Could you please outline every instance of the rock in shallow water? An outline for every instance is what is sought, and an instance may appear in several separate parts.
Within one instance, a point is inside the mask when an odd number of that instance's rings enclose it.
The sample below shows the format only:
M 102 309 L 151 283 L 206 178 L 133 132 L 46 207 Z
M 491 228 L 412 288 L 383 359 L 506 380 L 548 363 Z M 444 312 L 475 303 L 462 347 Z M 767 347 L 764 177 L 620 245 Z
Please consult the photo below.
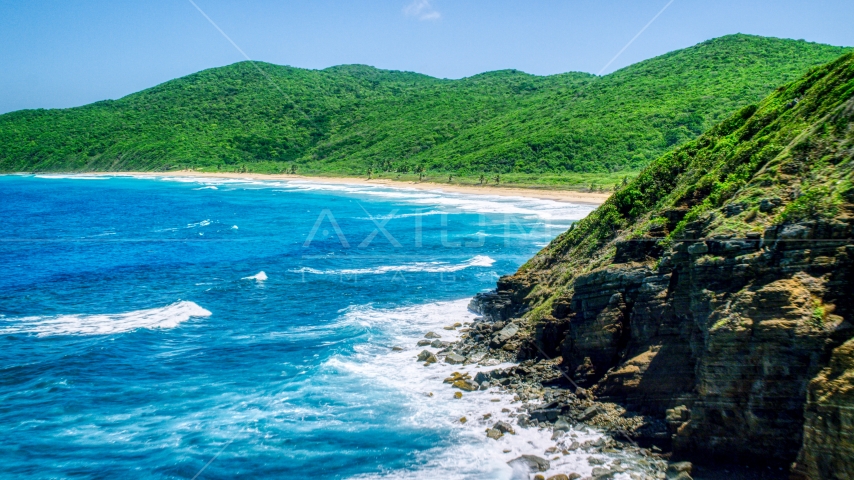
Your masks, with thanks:
M 612 473 L 610 469 L 602 467 L 596 467 L 592 469 L 592 477 L 595 479 L 602 479 L 610 477 Z
M 486 354 L 485 352 L 479 352 L 469 355 L 468 359 L 468 362 L 473 363 L 477 363 L 484 359 L 484 358 Z
M 499 431 L 503 434 L 507 433 L 511 434 L 515 434 L 515 432 L 511 425 L 507 423 L 502 421 L 498 421 L 492 428 Z
M 672 463 L 668 465 L 667 472 L 669 474 L 677 474 L 683 472 L 690 474 L 693 466 L 691 462 L 684 461 L 682 462 L 678 462 Z
M 465 357 L 455 353 L 449 353 L 445 358 L 445 362 L 451 364 L 461 364 L 465 362 Z
M 458 388 L 462 390 L 471 392 L 477 390 L 478 386 L 472 382 L 468 380 L 464 379 L 460 379 L 453 382 L 452 385 L 454 388 Z
M 567 432 L 571 429 L 571 425 L 565 420 L 561 418 L 555 422 L 555 424 L 552 430 L 559 431 Z
M 422 361 L 426 363 L 434 363 L 438 361 L 437 357 L 431 352 L 427 350 L 424 350 L 418 355 L 417 360 Z
M 542 472 L 547 471 L 550 467 L 550 462 L 543 458 L 533 455 L 523 455 L 506 463 L 510 466 L 516 468 L 520 467 L 530 472 Z

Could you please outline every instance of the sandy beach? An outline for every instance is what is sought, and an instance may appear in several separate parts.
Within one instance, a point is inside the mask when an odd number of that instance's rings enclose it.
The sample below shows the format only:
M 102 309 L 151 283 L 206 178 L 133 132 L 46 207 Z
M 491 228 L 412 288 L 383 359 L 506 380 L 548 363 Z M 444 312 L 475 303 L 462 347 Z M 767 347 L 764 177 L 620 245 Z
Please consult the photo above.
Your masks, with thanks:
M 365 179 L 350 177 L 312 177 L 299 175 L 279 174 L 268 174 L 210 173 L 190 171 L 176 171 L 172 172 L 115 172 L 87 173 L 87 175 L 126 176 L 150 176 L 154 177 L 171 176 L 187 176 L 205 178 L 221 178 L 255 180 L 293 180 L 331 184 L 371 185 L 434 191 L 438 190 L 453 193 L 527 197 L 573 203 L 580 203 L 600 205 L 609 197 L 610 193 L 581 192 L 579 191 L 488 185 L 484 186 L 472 185 L 458 185 L 443 183 L 404 181 L 397 181 L 389 179 Z

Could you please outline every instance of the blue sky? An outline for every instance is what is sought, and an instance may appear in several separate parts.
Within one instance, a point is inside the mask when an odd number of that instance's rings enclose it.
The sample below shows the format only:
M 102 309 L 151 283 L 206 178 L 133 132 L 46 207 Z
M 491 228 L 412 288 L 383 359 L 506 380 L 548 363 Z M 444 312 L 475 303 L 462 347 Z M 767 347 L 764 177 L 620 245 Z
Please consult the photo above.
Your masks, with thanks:
M 541 75 L 572 71 L 599 72 L 671 0 L 528 0 L 522 1 L 484 0 L 240 0 L 192 0 L 252 59 L 307 68 L 323 68 L 340 64 L 360 63 L 388 69 L 409 70 L 440 77 L 458 78 L 492 70 L 514 68 Z M 118 97 L 203 69 L 230 64 L 245 59 L 205 18 L 189 0 L 108 1 L 104 0 L 0 0 L 0 113 L 26 108 L 62 108 Z M 603 73 L 717 36 L 738 32 L 854 46 L 854 3 L 850 0 L 673 0 L 666 9 Z

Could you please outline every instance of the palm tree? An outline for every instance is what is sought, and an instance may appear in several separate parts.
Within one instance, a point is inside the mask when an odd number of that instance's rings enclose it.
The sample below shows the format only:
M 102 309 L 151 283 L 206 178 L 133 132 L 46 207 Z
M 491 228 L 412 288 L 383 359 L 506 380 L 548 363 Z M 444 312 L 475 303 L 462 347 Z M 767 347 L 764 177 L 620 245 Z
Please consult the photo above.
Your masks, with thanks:
M 415 170 L 419 175 L 419 182 L 422 181 L 425 169 L 423 165 L 418 165 Z
M 480 185 L 483 185 L 484 181 L 484 176 L 482 173 L 479 178 L 479 181 Z

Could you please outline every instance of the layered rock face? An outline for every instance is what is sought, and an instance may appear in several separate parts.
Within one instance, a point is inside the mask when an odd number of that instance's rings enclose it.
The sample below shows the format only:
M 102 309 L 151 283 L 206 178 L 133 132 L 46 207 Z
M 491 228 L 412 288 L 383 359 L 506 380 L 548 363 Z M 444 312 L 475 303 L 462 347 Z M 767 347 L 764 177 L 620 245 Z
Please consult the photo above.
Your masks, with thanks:
M 850 223 L 814 222 L 766 229 L 764 238 L 721 238 L 679 241 L 661 255 L 657 269 L 639 262 L 615 263 L 579 276 L 562 312 L 540 323 L 529 341 L 540 344 L 533 351 L 554 352 L 555 339 L 543 333 L 551 329 L 564 331 L 558 347 L 564 366 L 581 386 L 591 386 L 598 399 L 617 402 L 639 412 L 667 416 L 675 451 L 685 454 L 713 455 L 732 460 L 792 461 L 800 450 L 808 385 L 827 364 L 831 348 L 854 334 L 851 324 L 854 260 L 854 232 Z M 512 298 L 517 292 L 530 290 L 528 285 L 505 279 L 499 297 Z M 843 408 L 838 422 L 840 435 L 853 418 Z M 831 408 L 832 394 L 811 393 L 826 402 L 811 409 Z
M 747 109 L 697 141 L 660 160 L 572 230 L 559 237 L 513 276 L 501 278 L 497 290 L 473 302 L 485 316 L 527 324 L 516 344 L 519 358 L 560 356 L 565 372 L 600 399 L 620 403 L 632 410 L 666 419 L 674 453 L 695 458 L 795 465 L 792 471 L 806 478 L 854 478 L 854 237 L 854 127 L 854 55 L 849 55 L 789 86 L 780 89 L 760 106 Z
M 805 412 L 804 445 L 794 469 L 799 478 L 823 478 L 846 479 L 854 478 L 854 469 L 851 464 L 854 457 L 854 378 L 854 340 L 850 340 L 834 350 L 828 367 L 822 370 L 810 383 Z

